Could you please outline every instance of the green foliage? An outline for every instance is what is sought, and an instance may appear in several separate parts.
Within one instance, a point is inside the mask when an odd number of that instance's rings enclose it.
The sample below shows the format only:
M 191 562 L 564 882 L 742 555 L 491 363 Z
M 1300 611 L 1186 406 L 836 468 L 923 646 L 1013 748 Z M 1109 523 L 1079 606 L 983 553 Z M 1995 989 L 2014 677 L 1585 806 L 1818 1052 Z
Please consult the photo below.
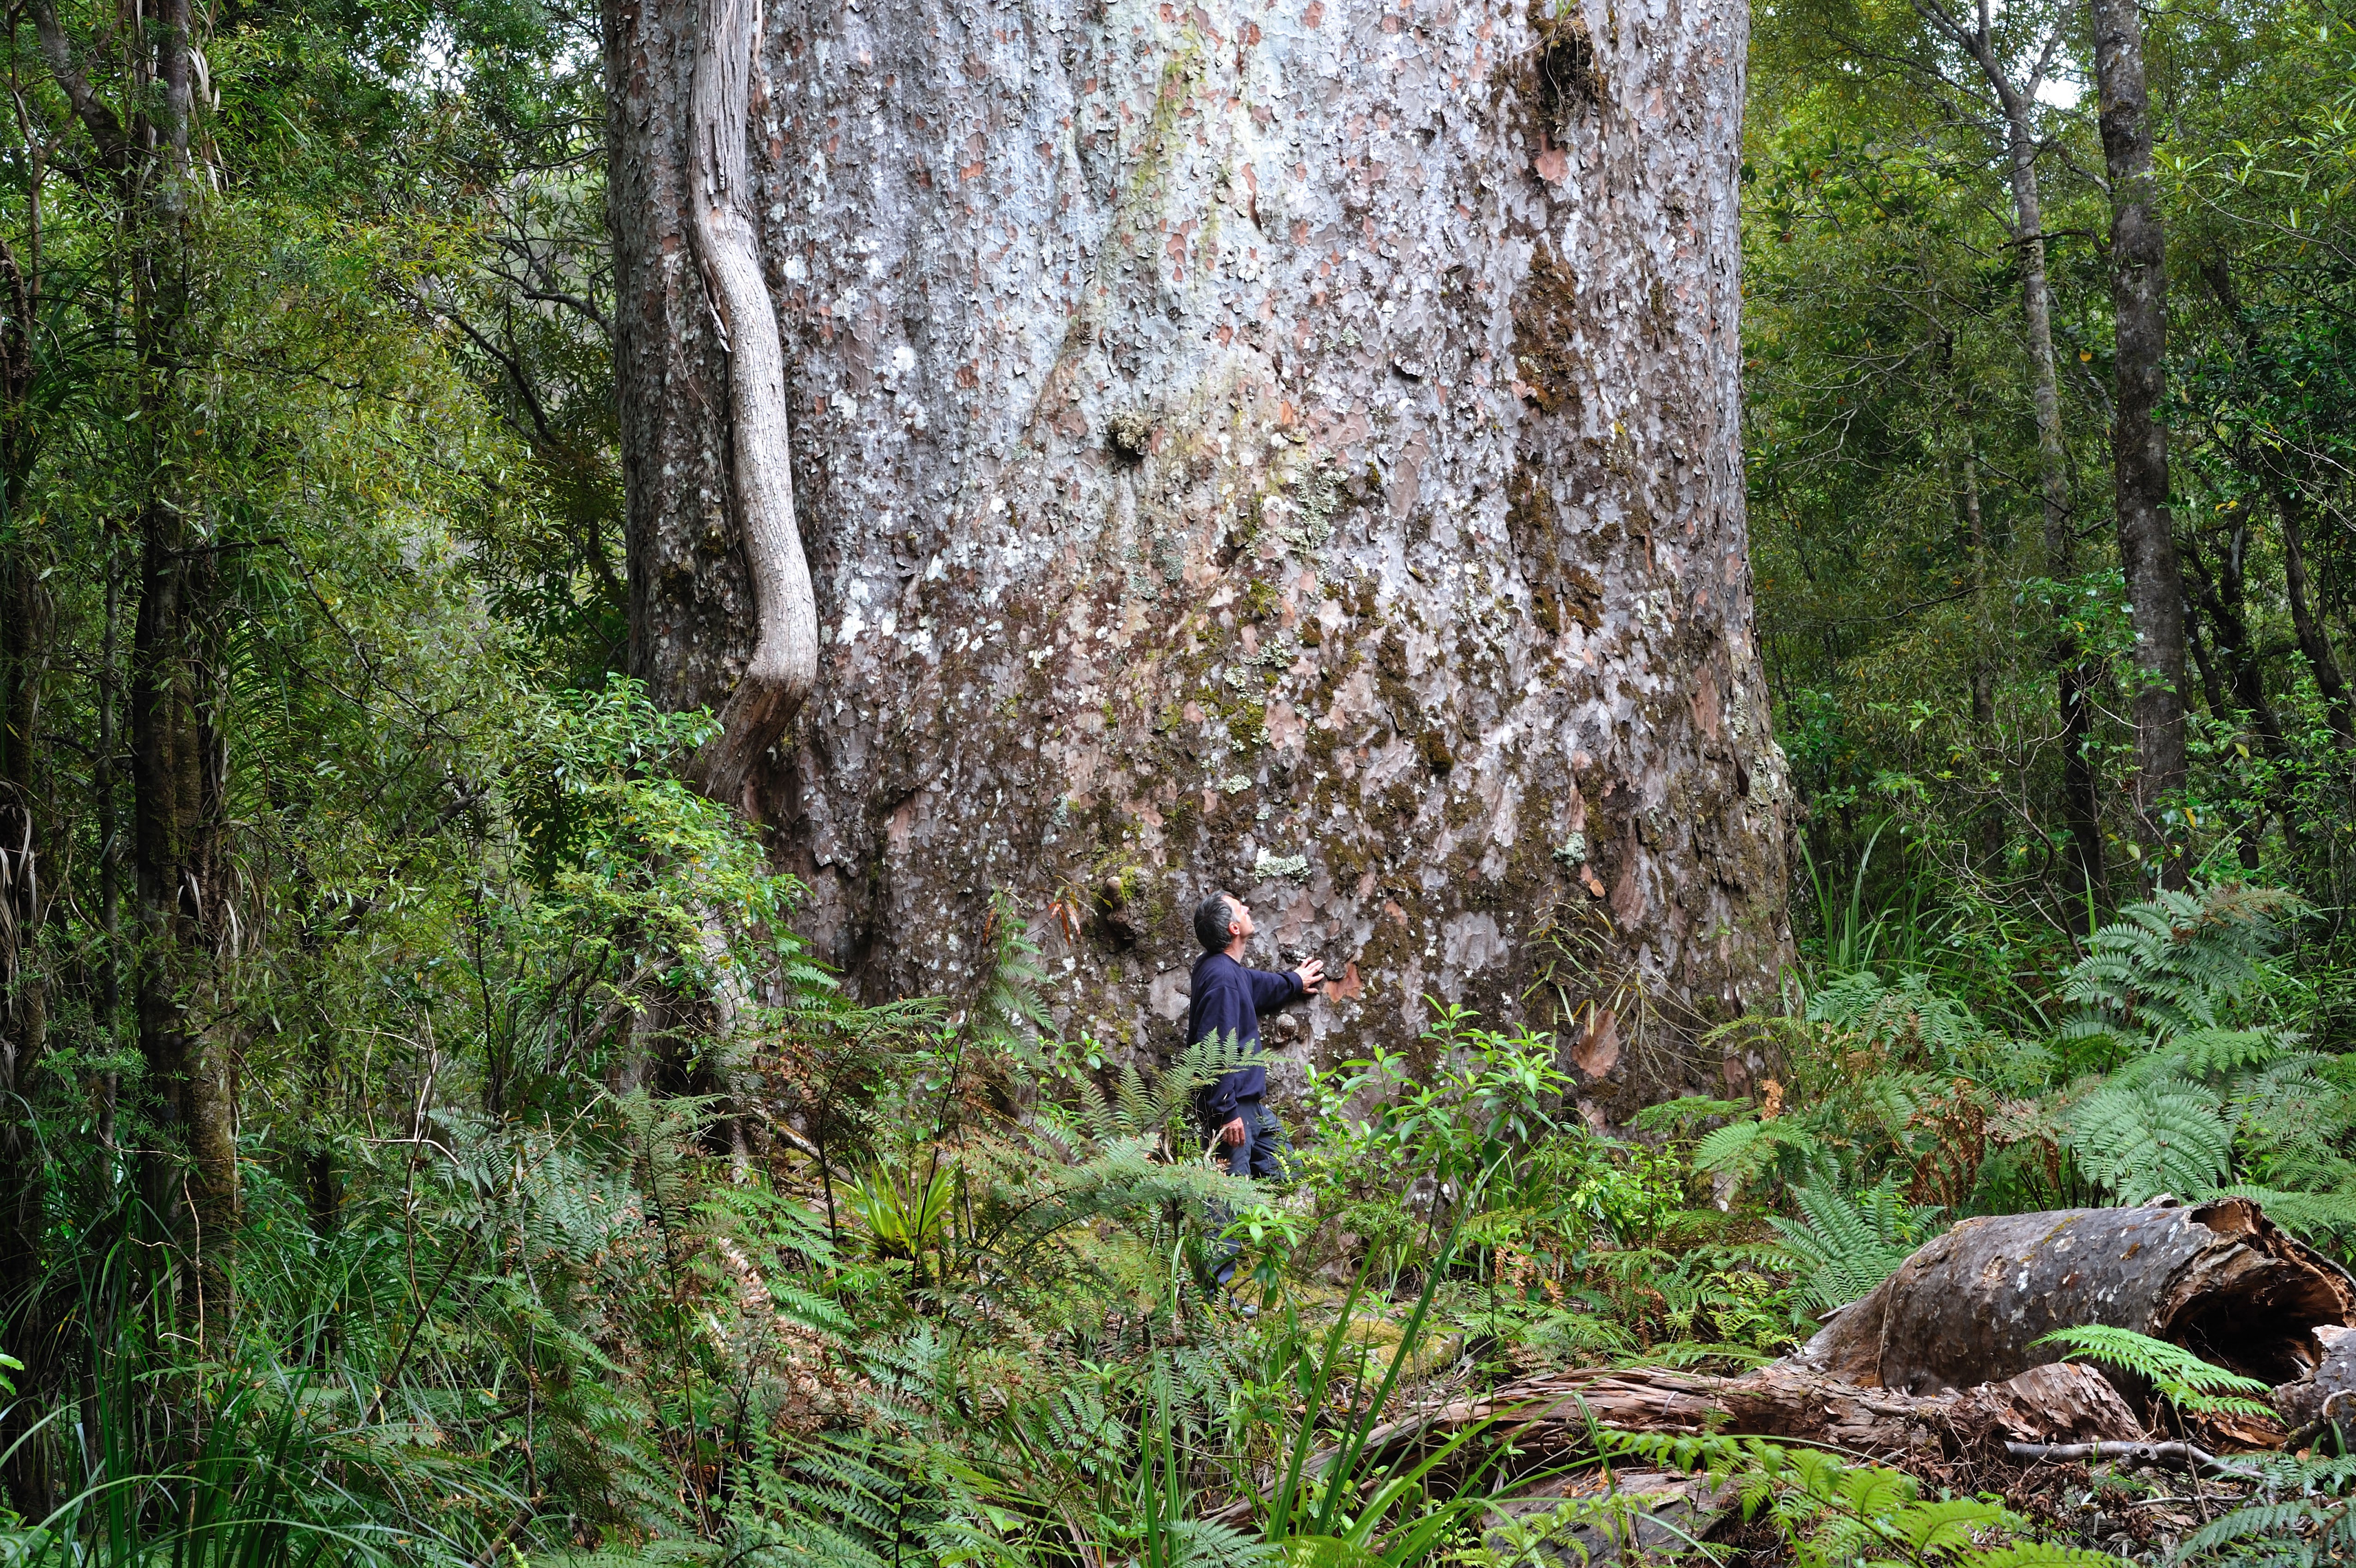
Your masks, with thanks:
M 2086 954 L 2062 981 L 2061 994 L 2084 1010 L 2068 1032 L 2082 1035 L 2100 1029 L 2163 1042 L 2193 1031 L 2218 1028 L 2240 1003 L 2263 992 L 2274 972 L 2269 958 L 2283 937 L 2283 923 L 2308 913 L 2296 897 L 2282 890 L 2223 881 L 2198 889 L 2160 889 L 2149 899 L 2121 910 L 2121 918 L 2095 931 Z
M 1807 1273 L 1806 1299 L 1824 1310 L 1844 1305 L 1868 1294 L 1936 1231 L 1936 1208 L 1906 1204 L 1901 1195 L 1885 1183 L 1851 1196 L 1831 1187 L 1801 1187 L 1792 1194 L 1805 1219 L 1802 1223 L 1774 1217 L 1770 1222 Z
M 2198 1087 L 2162 1081 L 2115 1082 L 2099 1085 L 2071 1109 L 2069 1146 L 2087 1176 L 2124 1204 L 2140 1203 L 2163 1192 L 2206 1193 L 2227 1175 L 2233 1135 L 2217 1097 Z
M 2255 1397 L 2268 1391 L 2268 1384 L 2214 1366 L 2180 1347 L 2129 1329 L 2102 1325 L 2089 1325 L 2058 1330 L 2033 1342 L 2036 1346 L 2057 1345 L 2068 1349 L 2071 1358 L 2097 1361 L 2147 1380 L 2177 1409 L 2189 1414 L 2239 1414 L 2271 1420 L 2273 1408 Z
M 1920 1568 L 1934 1563 L 1961 1568 L 2115 1568 L 2121 1561 L 2107 1554 L 2034 1540 L 2027 1522 L 1992 1497 L 1922 1498 L 1917 1480 L 1901 1471 L 1843 1460 L 1821 1450 L 1782 1444 L 1767 1440 L 1612 1434 L 1608 1447 L 1663 1466 L 1705 1473 L 1714 1484 L 1731 1486 L 1745 1517 L 1772 1522 L 1794 1563 L 1809 1568 Z

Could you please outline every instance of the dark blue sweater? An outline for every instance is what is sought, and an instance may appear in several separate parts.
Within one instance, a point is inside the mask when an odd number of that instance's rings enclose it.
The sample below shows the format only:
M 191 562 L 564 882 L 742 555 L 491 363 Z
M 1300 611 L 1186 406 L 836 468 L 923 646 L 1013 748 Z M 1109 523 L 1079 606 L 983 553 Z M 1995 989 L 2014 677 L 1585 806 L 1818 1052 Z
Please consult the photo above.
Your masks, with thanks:
M 1195 964 L 1192 975 L 1187 1040 L 1190 1045 L 1217 1035 L 1231 1036 L 1240 1044 L 1258 1044 L 1260 1015 L 1305 994 L 1296 973 L 1249 970 L 1223 951 L 1206 952 Z M 1265 1093 L 1266 1073 L 1255 1052 L 1255 1059 L 1198 1092 L 1198 1108 L 1207 1126 L 1222 1125 L 1236 1116 L 1238 1101 L 1259 1098 Z

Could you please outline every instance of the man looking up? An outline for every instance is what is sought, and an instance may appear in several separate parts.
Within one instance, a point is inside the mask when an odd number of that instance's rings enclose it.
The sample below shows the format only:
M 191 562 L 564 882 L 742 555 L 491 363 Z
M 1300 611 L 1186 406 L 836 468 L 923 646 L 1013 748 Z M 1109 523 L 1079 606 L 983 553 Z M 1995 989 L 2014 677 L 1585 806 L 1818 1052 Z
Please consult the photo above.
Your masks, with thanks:
M 1325 983 L 1321 961 L 1312 958 L 1296 971 L 1280 972 L 1248 969 L 1240 961 L 1255 928 L 1248 907 L 1233 896 L 1216 892 L 1201 903 L 1194 914 L 1195 935 L 1205 950 L 1193 969 L 1187 1036 L 1190 1045 L 1218 1036 L 1232 1037 L 1241 1047 L 1258 1046 L 1260 1016 L 1310 993 Z M 1286 1149 L 1280 1126 L 1263 1105 L 1266 1070 L 1254 1049 L 1248 1061 L 1198 1092 L 1197 1106 L 1206 1140 L 1215 1133 L 1233 1175 L 1265 1178 L 1278 1176 Z M 1231 1258 L 1220 1271 L 1222 1285 L 1232 1273 Z

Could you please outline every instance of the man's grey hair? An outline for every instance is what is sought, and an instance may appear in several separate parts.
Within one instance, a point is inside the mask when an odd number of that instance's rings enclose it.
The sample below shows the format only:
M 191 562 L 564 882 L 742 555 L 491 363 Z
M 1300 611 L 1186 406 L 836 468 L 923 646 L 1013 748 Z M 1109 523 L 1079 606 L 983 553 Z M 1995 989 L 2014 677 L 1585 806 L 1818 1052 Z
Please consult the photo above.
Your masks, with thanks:
M 1199 904 L 1194 915 L 1194 928 L 1199 941 L 1206 952 L 1226 950 L 1231 940 L 1229 927 L 1237 918 L 1230 897 L 1221 891 L 1211 895 Z

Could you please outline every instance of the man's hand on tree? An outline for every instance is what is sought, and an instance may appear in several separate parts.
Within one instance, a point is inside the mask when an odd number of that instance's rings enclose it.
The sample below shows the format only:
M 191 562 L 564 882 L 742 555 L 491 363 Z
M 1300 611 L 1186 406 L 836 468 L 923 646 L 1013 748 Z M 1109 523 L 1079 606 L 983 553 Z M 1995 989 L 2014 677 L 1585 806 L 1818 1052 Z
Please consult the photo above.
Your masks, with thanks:
M 1307 961 L 1295 972 L 1302 987 L 1304 994 L 1315 993 L 1325 982 L 1325 974 L 1321 959 L 1312 959 Z
M 1245 1141 L 1247 1134 L 1246 1122 L 1238 1116 L 1226 1123 L 1220 1130 L 1222 1143 L 1231 1146 L 1240 1146 Z

